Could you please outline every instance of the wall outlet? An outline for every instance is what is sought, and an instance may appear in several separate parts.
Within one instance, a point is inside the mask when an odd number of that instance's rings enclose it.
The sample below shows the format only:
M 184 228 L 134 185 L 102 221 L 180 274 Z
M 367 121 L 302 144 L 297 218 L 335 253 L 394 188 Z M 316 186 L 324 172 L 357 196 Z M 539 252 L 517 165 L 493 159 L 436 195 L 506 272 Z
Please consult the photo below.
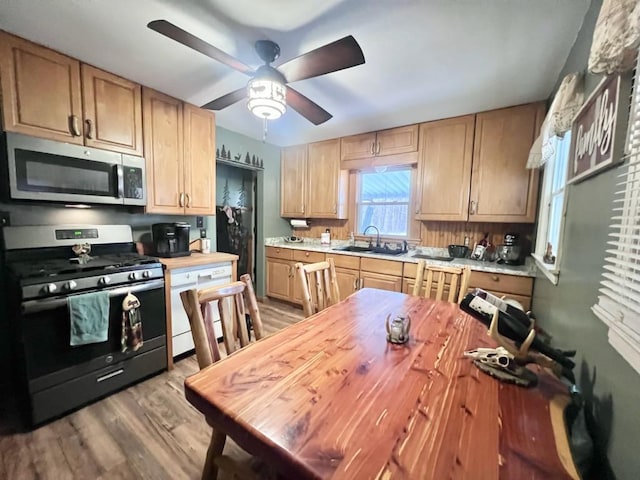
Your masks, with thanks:
M 200 238 L 206 238 L 207 233 L 206 229 L 202 228 L 201 230 L 200 228 Z
M 0 226 L 8 226 L 11 224 L 10 219 L 10 212 L 2 211 L 0 213 Z
M 203 228 L 203 217 L 201 216 L 196 216 L 196 227 L 199 228 Z

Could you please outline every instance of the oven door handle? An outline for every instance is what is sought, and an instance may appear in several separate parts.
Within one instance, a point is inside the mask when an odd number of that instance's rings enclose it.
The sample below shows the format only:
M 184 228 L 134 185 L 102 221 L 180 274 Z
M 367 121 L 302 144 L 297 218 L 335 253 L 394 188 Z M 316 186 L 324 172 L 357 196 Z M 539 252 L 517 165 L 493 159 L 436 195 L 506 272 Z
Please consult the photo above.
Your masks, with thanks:
M 67 295 L 62 297 L 58 297 L 39 299 L 22 302 L 21 307 L 23 314 L 29 314 L 53 309 L 66 306 L 67 302 Z M 164 280 L 162 279 L 155 280 L 130 286 L 123 286 L 110 289 L 106 289 L 109 293 L 110 297 L 125 295 L 129 292 L 133 293 L 151 290 L 158 288 L 164 288 Z

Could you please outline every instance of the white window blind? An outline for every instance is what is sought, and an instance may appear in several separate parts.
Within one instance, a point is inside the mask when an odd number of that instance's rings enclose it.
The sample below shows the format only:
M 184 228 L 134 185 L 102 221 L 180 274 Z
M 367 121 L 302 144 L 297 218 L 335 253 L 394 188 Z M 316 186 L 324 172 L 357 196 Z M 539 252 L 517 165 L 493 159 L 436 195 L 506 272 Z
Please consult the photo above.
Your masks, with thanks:
M 593 312 L 609 326 L 609 342 L 640 374 L 640 99 L 639 76 L 640 68 L 636 67 L 633 92 L 631 99 L 631 108 L 625 152 L 628 158 L 619 171 L 617 186 L 614 201 L 609 247 L 606 251 L 605 262 L 598 301 L 592 308 Z

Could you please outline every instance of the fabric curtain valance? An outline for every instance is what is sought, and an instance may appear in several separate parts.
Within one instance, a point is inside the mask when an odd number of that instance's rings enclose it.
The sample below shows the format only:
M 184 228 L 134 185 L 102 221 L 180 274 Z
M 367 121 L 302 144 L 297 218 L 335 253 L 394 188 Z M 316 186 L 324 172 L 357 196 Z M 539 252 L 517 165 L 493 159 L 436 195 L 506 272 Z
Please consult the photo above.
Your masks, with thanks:
M 584 99 L 584 76 L 580 71 L 566 75 L 562 81 L 540 130 L 540 134 L 531 148 L 526 168 L 540 168 L 555 154 L 556 137 L 561 137 L 570 129 L 575 116 L 582 106 Z
M 604 0 L 595 27 L 591 49 L 588 62 L 588 71 L 596 74 L 603 73 L 607 74 L 627 72 L 634 67 L 638 44 L 640 43 L 640 0 Z

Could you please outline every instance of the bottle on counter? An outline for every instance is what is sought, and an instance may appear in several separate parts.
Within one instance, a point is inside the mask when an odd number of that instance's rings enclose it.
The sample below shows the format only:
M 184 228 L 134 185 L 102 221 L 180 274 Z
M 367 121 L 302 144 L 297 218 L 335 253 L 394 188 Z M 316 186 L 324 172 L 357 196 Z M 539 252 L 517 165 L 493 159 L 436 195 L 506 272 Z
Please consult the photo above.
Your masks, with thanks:
M 321 233 L 321 245 L 330 245 L 331 241 L 330 236 L 330 229 L 329 231 L 328 227 L 324 233 Z

